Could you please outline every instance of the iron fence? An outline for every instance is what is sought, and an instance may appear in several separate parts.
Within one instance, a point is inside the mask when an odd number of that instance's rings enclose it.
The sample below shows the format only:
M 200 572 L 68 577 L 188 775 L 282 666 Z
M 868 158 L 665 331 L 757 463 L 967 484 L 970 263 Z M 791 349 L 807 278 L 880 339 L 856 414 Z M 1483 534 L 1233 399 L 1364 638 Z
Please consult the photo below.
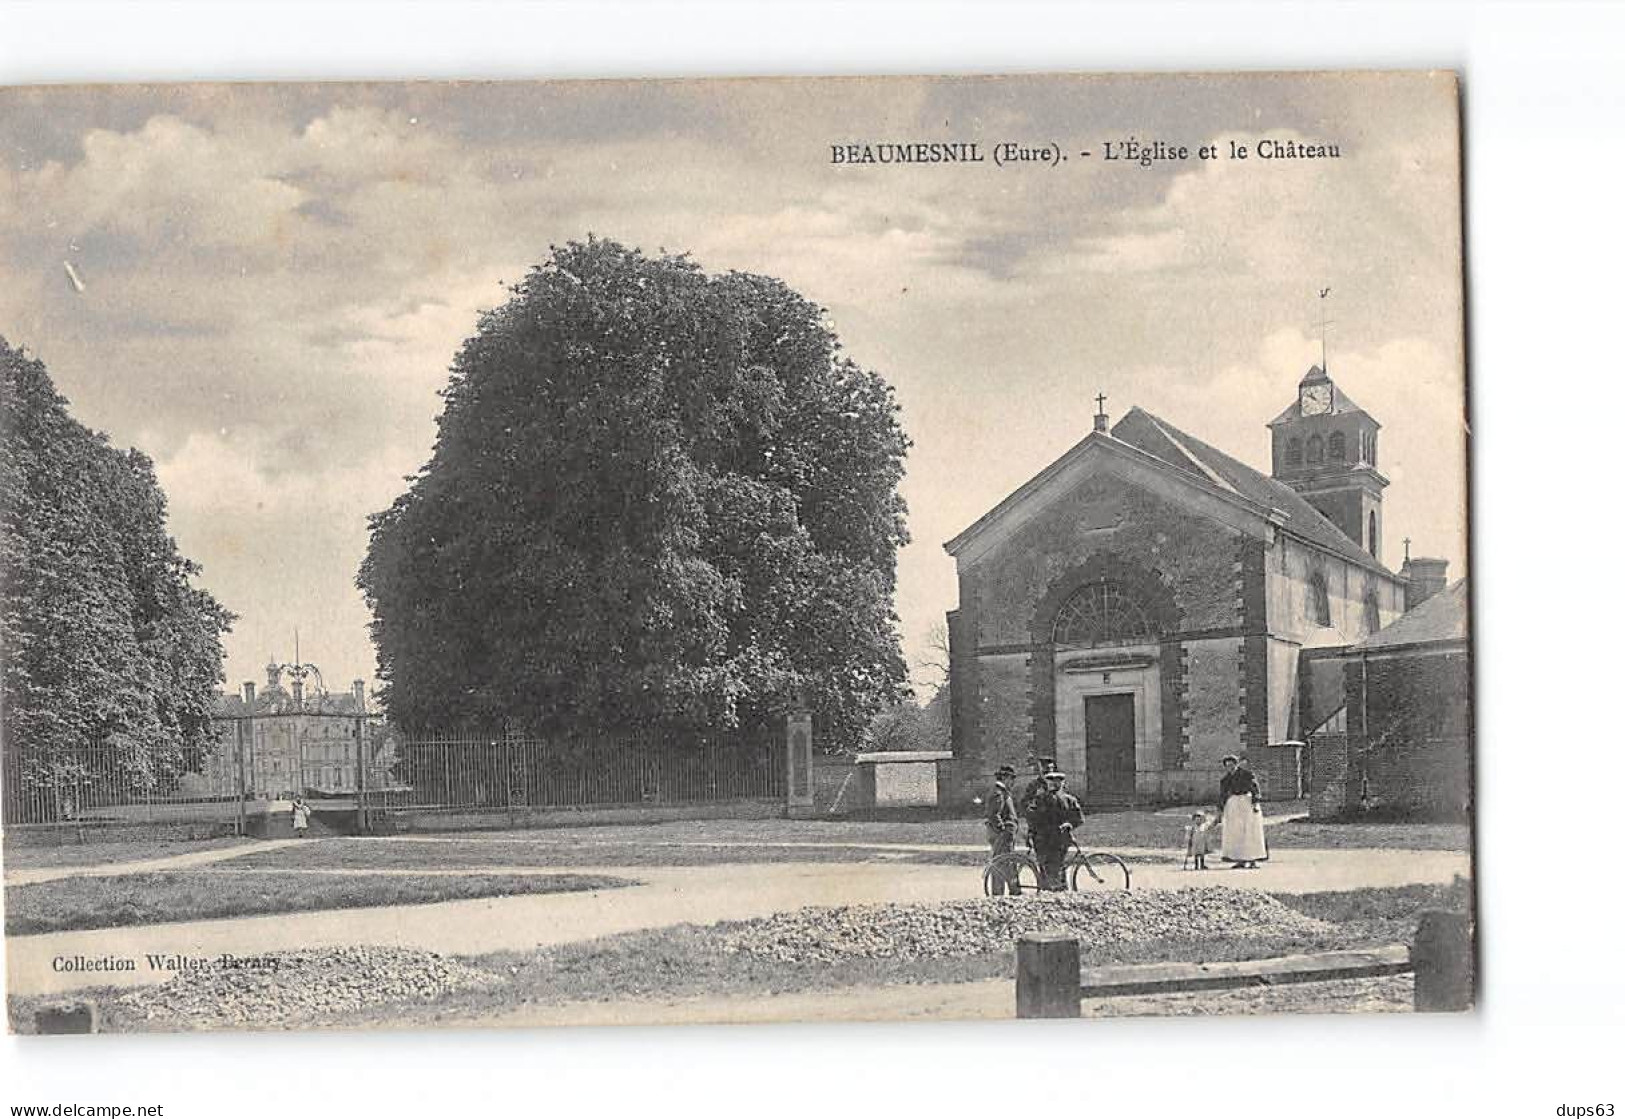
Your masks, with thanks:
M 562 734 L 541 737 L 461 731 L 403 734 L 388 740 L 365 770 L 362 795 L 366 809 L 408 808 L 421 812 L 662 804 L 677 805 L 784 796 L 785 762 L 782 740 L 769 730 L 694 734 L 641 729 L 614 733 Z
M 406 733 L 368 716 L 334 716 L 305 713 L 218 719 L 214 747 L 183 764 L 169 758 L 167 773 L 112 742 L 94 742 L 42 759 L 6 744 L 0 818 L 7 827 L 108 827 L 150 824 L 198 824 L 243 827 L 249 818 L 286 806 L 287 798 L 300 794 L 319 811 L 338 812 L 406 810 L 419 813 L 585 807 L 696 804 L 785 796 L 787 770 L 782 733 L 769 728 L 697 734 L 658 729 L 538 736 L 466 729 Z
M 54 825 L 82 828 L 145 824 L 224 824 L 237 822 L 241 814 L 241 794 L 235 777 L 210 762 L 211 751 L 204 751 L 189 761 L 170 757 L 163 766 L 118 742 L 97 741 L 35 757 L 8 745 L 3 756 L 3 775 L 0 779 L 0 821 L 7 827 Z

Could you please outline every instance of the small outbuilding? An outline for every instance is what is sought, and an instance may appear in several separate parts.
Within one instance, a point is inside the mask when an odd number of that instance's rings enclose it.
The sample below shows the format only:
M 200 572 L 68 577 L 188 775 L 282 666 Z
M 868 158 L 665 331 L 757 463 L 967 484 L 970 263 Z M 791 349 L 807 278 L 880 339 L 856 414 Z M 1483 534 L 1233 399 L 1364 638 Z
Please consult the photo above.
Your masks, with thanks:
M 1313 815 L 1324 818 L 1371 814 L 1464 820 L 1471 812 L 1472 728 L 1469 584 L 1464 578 L 1428 597 L 1380 631 L 1347 647 L 1304 651 L 1299 701 L 1308 733 L 1305 768 Z
M 859 807 L 877 809 L 938 806 L 942 792 L 947 788 L 946 782 L 940 780 L 942 768 L 953 763 L 952 751 L 889 751 L 858 754 L 855 759 L 858 777 L 856 802 Z

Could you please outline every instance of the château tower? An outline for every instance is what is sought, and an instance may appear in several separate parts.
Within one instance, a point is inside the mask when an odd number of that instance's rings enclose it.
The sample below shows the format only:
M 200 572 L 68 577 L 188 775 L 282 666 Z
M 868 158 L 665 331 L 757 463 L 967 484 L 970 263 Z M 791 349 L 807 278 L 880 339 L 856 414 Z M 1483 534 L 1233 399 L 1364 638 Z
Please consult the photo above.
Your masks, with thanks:
M 1315 365 L 1299 383 L 1297 399 L 1268 425 L 1272 435 L 1272 477 L 1293 488 L 1366 552 L 1380 559 L 1382 491 L 1389 482 L 1378 470 L 1378 432 L 1381 425 L 1338 388 L 1321 365 Z

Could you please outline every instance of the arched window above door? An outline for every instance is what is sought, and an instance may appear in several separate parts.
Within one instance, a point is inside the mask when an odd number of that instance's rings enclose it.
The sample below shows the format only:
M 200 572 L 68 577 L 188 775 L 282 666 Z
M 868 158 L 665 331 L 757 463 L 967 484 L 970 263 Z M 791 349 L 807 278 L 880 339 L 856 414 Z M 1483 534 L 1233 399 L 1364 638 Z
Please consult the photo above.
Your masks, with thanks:
M 1158 633 L 1151 616 L 1137 600 L 1114 580 L 1100 580 L 1086 584 L 1072 595 L 1056 613 L 1051 639 L 1057 646 L 1090 646 L 1139 643 L 1154 640 Z

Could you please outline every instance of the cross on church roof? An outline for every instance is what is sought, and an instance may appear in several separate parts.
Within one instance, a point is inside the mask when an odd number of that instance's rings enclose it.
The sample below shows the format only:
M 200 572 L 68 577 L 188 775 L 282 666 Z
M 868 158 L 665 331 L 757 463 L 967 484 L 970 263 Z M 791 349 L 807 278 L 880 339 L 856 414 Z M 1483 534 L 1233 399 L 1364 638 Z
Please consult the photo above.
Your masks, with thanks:
M 1106 433 L 1108 429 L 1108 418 L 1104 410 L 1104 405 L 1107 398 L 1104 393 L 1098 393 L 1095 399 L 1097 406 L 1097 411 L 1093 420 L 1093 431 L 1097 433 Z

